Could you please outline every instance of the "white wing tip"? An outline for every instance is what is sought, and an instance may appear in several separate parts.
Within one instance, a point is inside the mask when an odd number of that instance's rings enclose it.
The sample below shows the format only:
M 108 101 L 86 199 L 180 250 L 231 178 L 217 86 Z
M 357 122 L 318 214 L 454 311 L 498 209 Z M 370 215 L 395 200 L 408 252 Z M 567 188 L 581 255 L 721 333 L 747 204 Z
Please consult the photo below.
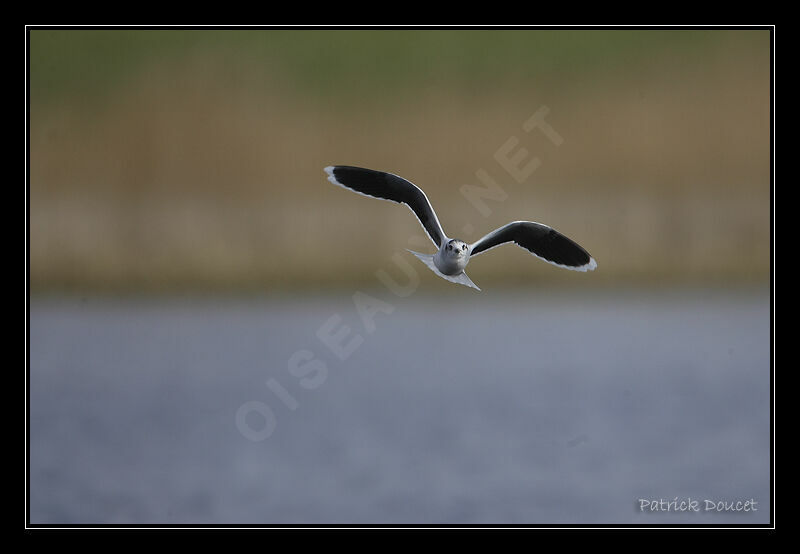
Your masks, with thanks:
M 333 171 L 334 173 L 335 166 L 328 166 L 324 168 L 324 170 L 328 175 L 328 180 L 334 184 L 341 186 L 343 186 L 342 183 L 338 182 L 335 177 Z
M 557 263 L 547 259 L 534 253 L 530 253 L 534 256 L 554 266 L 574 271 L 585 272 L 592 271 L 596 269 L 597 265 L 596 261 L 591 256 L 589 262 L 581 266 L 573 266 L 562 264 Z
M 552 264 L 554 265 L 575 271 L 586 272 L 595 270 L 597 266 L 595 259 L 590 257 L 590 261 L 588 263 L 581 266 L 569 266 L 558 264 Z

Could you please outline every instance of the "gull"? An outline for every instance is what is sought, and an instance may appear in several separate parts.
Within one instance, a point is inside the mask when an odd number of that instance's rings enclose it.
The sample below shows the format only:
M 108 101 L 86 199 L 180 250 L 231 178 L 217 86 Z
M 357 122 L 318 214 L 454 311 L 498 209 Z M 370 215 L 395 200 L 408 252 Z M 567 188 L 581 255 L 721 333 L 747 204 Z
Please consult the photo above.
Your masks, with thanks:
M 596 261 L 579 245 L 564 235 L 544 224 L 527 221 L 513 221 L 489 233 L 472 244 L 446 236 L 433 208 L 424 192 L 410 181 L 391 173 L 350 166 L 337 165 L 325 167 L 329 182 L 369 197 L 388 200 L 407 205 L 415 215 L 438 250 L 435 254 L 425 254 L 409 250 L 437 275 L 449 281 L 480 290 L 463 271 L 471 258 L 503 244 L 512 242 L 527 250 L 535 256 L 558 267 L 582 272 L 594 270 L 597 266 Z

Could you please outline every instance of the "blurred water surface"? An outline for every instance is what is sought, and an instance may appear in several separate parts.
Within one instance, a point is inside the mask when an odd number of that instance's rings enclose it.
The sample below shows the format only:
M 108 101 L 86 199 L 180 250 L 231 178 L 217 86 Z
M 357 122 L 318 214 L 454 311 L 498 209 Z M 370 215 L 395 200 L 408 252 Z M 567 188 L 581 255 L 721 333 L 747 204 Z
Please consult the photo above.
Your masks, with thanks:
M 500 294 L 449 287 L 436 299 L 420 292 L 402 300 L 378 289 L 367 294 L 387 304 L 373 304 L 373 332 L 366 328 L 349 294 L 278 298 L 33 298 L 30 312 L 30 515 L 32 523 L 418 523 L 422 524 L 493 523 L 764 523 L 769 521 L 770 305 L 766 290 L 579 293 Z M 263 441 L 250 441 L 237 426 L 237 410 L 252 400 L 268 406 L 275 418 L 271 435 Z M 640 512 L 639 499 L 677 499 L 700 499 L 700 512 Z M 289 370 L 291 360 L 307 363 L 310 356 L 327 367 L 326 379 L 308 390 Z M 358 334 L 363 340 L 344 361 L 316 336 L 328 321 L 346 344 Z M 757 500 L 755 512 L 705 512 L 703 500 Z M 252 412 L 243 420 L 248 429 L 264 428 L 265 419 Z

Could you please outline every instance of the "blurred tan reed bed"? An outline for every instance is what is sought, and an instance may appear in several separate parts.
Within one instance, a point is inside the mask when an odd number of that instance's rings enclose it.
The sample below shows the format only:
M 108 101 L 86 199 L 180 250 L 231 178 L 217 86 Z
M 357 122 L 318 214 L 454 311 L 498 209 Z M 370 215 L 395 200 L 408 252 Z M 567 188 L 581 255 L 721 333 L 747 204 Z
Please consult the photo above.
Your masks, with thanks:
M 541 71 L 541 79 L 525 76 L 518 54 L 502 82 L 444 74 L 385 95 L 367 74 L 349 90 L 339 84 L 326 93 L 323 80 L 308 82 L 309 91 L 280 64 L 208 47 L 169 56 L 144 56 L 117 86 L 107 86 L 102 96 L 69 89 L 46 95 L 47 81 L 37 80 L 31 115 L 30 156 L 30 265 L 32 290 L 71 289 L 266 289 L 371 285 L 377 269 L 391 267 L 391 255 L 412 245 L 403 239 L 423 232 L 407 209 L 349 195 L 326 182 L 323 166 L 351 163 L 399 173 L 424 187 L 445 226 L 468 221 L 475 237 L 513 218 L 545 221 L 582 243 L 599 262 L 592 275 L 570 275 L 534 261 L 517 249 L 496 252 L 490 262 L 472 264 L 473 278 L 485 283 L 578 285 L 628 283 L 762 283 L 769 275 L 769 43 L 751 39 L 685 48 L 653 47 L 652 55 L 598 67 L 586 62 L 573 72 Z M 511 137 L 542 163 L 528 179 L 518 184 L 494 159 L 495 152 Z M 458 190 L 464 184 L 480 185 L 475 172 L 488 171 L 508 195 L 504 201 L 486 201 L 492 213 L 485 218 Z M 524 132 L 521 125 L 543 104 L 549 108 L 548 122 L 565 138 L 557 148 L 541 134 Z M 422 65 L 421 74 L 428 75 L 432 65 Z

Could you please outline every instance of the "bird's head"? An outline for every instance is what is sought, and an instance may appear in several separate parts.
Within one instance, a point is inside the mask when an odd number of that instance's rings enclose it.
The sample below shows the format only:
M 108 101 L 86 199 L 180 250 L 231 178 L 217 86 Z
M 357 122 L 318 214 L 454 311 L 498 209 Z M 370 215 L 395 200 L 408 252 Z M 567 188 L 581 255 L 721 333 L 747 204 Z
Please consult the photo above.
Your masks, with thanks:
M 460 259 L 469 255 L 469 245 L 458 239 L 450 239 L 444 246 L 442 250 L 445 256 L 451 258 Z

